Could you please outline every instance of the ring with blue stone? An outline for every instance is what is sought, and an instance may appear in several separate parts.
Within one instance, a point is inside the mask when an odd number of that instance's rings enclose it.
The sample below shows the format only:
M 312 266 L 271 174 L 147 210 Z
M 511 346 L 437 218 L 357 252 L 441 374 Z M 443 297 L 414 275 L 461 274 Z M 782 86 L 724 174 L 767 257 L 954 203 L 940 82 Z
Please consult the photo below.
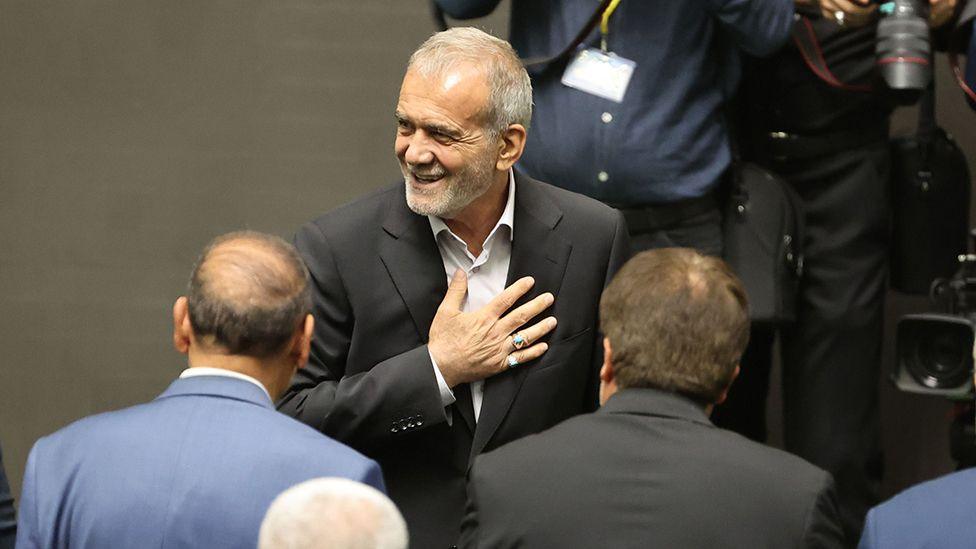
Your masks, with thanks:
M 513 345 L 515 349 L 521 349 L 529 343 L 527 341 L 521 333 L 515 333 L 512 338 Z
M 518 366 L 519 364 L 518 360 L 517 359 L 513 354 L 509 354 L 507 357 L 507 361 L 509 368 L 513 368 Z

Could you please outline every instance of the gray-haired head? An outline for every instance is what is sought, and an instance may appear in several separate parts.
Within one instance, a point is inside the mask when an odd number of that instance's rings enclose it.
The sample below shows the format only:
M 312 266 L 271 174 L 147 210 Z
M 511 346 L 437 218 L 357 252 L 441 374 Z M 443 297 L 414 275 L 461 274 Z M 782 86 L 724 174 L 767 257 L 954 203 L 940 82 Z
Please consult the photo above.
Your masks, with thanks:
M 485 116 L 486 127 L 492 136 L 498 137 L 510 124 L 520 124 L 528 130 L 532 113 L 532 90 L 529 76 L 509 43 L 472 27 L 458 27 L 433 34 L 411 56 L 407 70 L 413 70 L 424 76 L 442 75 L 459 64 L 465 63 L 483 67 L 489 88 L 489 102 Z
M 405 522 L 395 505 L 381 492 L 367 485 L 343 478 L 316 478 L 293 486 L 275 498 L 268 510 L 260 528 L 258 549 L 407 549 L 408 536 Z

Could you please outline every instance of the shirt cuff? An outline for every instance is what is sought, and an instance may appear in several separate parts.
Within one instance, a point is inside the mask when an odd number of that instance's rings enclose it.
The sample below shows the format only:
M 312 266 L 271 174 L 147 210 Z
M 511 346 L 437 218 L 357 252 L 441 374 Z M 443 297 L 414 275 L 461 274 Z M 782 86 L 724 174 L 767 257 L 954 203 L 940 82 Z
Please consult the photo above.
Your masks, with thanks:
M 443 377 L 436 362 L 429 350 L 428 352 L 438 385 L 439 390 L 442 403 L 445 408 L 453 404 L 456 400 L 455 396 Z

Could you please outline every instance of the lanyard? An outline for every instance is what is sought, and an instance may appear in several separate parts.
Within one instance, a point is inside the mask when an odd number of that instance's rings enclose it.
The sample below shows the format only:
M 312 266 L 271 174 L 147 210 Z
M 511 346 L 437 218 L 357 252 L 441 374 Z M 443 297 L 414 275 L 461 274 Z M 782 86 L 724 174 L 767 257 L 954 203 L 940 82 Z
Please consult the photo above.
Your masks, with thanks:
M 609 32 L 609 21 L 611 16 L 621 1 L 622 0 L 612 0 L 603 12 L 600 25 L 601 37 L 601 49 L 605 54 L 607 51 L 607 43 Z

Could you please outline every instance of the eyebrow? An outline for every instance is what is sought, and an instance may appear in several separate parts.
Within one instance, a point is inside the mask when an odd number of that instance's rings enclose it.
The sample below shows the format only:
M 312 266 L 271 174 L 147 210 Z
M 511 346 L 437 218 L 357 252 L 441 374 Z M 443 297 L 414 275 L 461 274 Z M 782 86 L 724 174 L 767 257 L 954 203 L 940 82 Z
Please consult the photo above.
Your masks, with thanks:
M 460 131 L 452 127 L 435 123 L 427 123 L 422 125 L 423 129 L 429 132 L 438 133 L 453 138 L 458 138 L 462 135 Z M 412 121 L 400 111 L 396 111 L 394 114 L 395 118 L 398 123 L 403 122 L 412 124 Z

